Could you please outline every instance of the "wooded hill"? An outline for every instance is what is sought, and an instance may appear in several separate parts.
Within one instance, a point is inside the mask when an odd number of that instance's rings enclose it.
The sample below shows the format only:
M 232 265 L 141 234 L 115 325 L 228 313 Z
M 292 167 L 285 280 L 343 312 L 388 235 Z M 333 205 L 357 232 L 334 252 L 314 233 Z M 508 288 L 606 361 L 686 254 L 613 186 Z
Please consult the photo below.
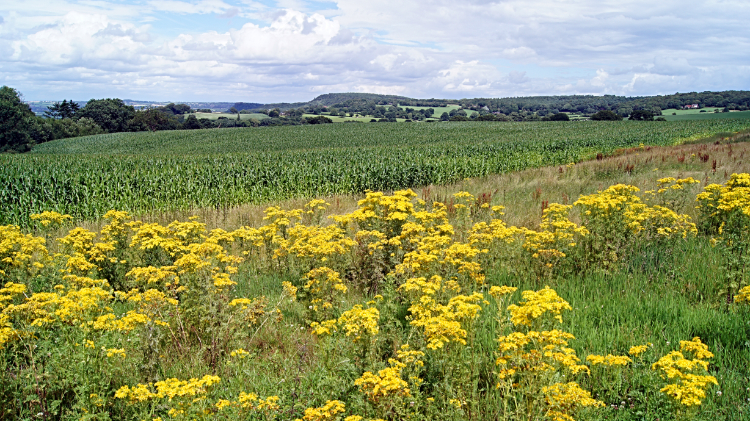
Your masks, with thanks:
M 376 106 L 393 105 L 416 107 L 438 107 L 455 104 L 471 110 L 508 114 L 521 111 L 536 112 L 541 116 L 563 112 L 571 112 L 589 115 L 604 110 L 610 110 L 625 116 L 636 110 L 659 111 L 663 109 L 681 108 L 687 105 L 696 105 L 700 108 L 707 107 L 725 107 L 742 111 L 750 109 L 750 91 L 727 91 L 717 92 L 707 91 L 703 92 L 678 93 L 666 95 L 631 97 L 611 95 L 598 96 L 590 95 L 539 96 L 496 98 L 473 98 L 456 100 L 446 99 L 418 99 L 400 96 L 363 93 L 334 93 L 321 95 L 308 102 L 288 103 L 272 103 L 250 108 L 246 106 L 258 104 L 236 103 L 235 109 L 278 109 L 282 111 L 299 108 L 322 107 L 333 107 L 350 112 L 365 113 Z

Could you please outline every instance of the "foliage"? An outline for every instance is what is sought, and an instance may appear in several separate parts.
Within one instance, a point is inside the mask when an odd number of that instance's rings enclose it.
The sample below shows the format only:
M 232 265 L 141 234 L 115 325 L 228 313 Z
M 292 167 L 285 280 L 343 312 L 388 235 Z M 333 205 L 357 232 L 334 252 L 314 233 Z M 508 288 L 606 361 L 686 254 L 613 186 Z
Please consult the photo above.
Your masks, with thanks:
M 645 205 L 633 186 L 616 185 L 578 200 L 585 217 L 580 226 L 569 219 L 570 205 L 550 204 L 539 229 L 509 227 L 502 219 L 502 207 L 484 203 L 465 191 L 454 194 L 449 203 L 420 201 L 411 190 L 368 193 L 354 211 L 322 221 L 323 200 L 314 200 L 299 209 L 268 208 L 261 226 L 210 230 L 195 218 L 163 224 L 133 220 L 126 212 L 112 210 L 103 215 L 107 223 L 98 232 L 70 225 L 71 216 L 49 211 L 32 216 L 41 229 L 70 228 L 62 238 L 36 237 L 12 225 L 0 227 L 0 351 L 5 371 L 14 375 L 0 378 L 0 407 L 4 418 L 114 419 L 411 420 L 545 420 L 616 418 L 627 402 L 640 411 L 627 416 L 667 419 L 698 415 L 704 407 L 716 412 L 722 396 L 708 393 L 709 386 L 744 388 L 724 365 L 721 377 L 707 361 L 715 356 L 709 349 L 740 351 L 747 336 L 740 312 L 746 310 L 747 287 L 738 292 L 736 309 L 721 316 L 732 333 L 723 340 L 713 326 L 689 323 L 702 334 L 687 336 L 680 323 L 658 326 L 656 337 L 685 338 L 676 352 L 665 342 L 653 347 L 639 340 L 642 331 L 620 326 L 637 307 L 658 324 L 659 310 L 691 313 L 690 305 L 673 306 L 645 296 L 629 296 L 620 304 L 609 295 L 623 287 L 615 267 L 603 280 L 595 277 L 610 255 L 587 254 L 585 238 L 627 234 L 631 246 L 687 247 L 697 242 L 691 220 L 670 209 Z M 540 272 L 519 266 L 518 256 L 566 247 L 560 260 L 546 262 L 566 270 L 542 272 L 557 286 L 531 287 Z M 736 174 L 722 187 L 707 190 L 744 193 L 746 174 Z M 614 341 L 599 334 L 611 320 L 613 329 L 626 331 Z M 712 211 L 700 225 L 724 224 Z M 723 409 L 746 411 L 736 399 Z M 644 287 L 625 274 L 635 292 Z M 362 281 L 355 273 L 382 274 Z M 698 309 L 696 319 L 706 316 L 706 309 Z M 496 276 L 513 268 L 514 276 Z M 709 204 L 713 195 L 698 197 Z
M 45 111 L 44 116 L 49 118 L 58 119 L 56 118 L 65 119 L 72 119 L 76 114 L 80 108 L 78 104 L 72 100 L 69 103 L 66 99 L 61 102 L 56 102 Z
M 27 152 L 30 148 L 29 143 L 30 139 L 27 128 L 33 118 L 33 114 L 28 106 L 22 102 L 20 94 L 14 89 L 7 86 L 0 87 L 0 152 L 12 151 L 17 152 Z
M 135 109 L 131 106 L 125 105 L 123 101 L 119 99 L 104 99 L 98 100 L 92 99 L 82 108 L 77 113 L 78 118 L 86 117 L 91 119 L 106 131 L 110 133 L 127 131 L 128 125 L 135 115 Z
M 169 130 L 174 130 L 182 127 L 175 117 L 157 109 L 137 110 L 132 119 L 128 123 L 130 131 L 146 131 Z
M 715 236 L 712 240 L 714 245 L 722 249 L 726 258 L 724 266 L 725 272 L 725 286 L 724 291 L 727 303 L 731 303 L 734 295 L 744 286 L 748 285 L 748 274 L 747 269 L 750 264 L 750 174 L 733 174 L 723 185 L 711 184 L 704 187 L 704 191 L 697 196 L 698 208 L 702 214 L 704 223 L 702 227 L 708 234 Z
M 651 121 L 654 119 L 654 115 L 651 111 L 643 110 L 636 110 L 631 113 L 629 117 L 629 120 L 636 121 Z
M 596 113 L 591 116 L 591 120 L 600 121 L 619 121 L 623 119 L 623 117 L 610 110 L 603 110 Z
M 557 113 L 552 115 L 551 114 L 550 119 L 552 121 L 569 121 L 570 119 L 567 113 Z
M 0 217 L 1 223 L 28 224 L 27 214 L 53 209 L 81 218 L 94 218 L 112 208 L 141 212 L 149 210 L 189 209 L 202 206 L 223 207 L 246 203 L 259 203 L 286 198 L 363 192 L 367 190 L 397 190 L 406 187 L 454 182 L 465 178 L 513 171 L 546 165 L 561 165 L 595 156 L 598 152 L 608 154 L 619 148 L 636 146 L 645 140 L 650 144 L 671 144 L 721 131 L 734 131 L 748 126 L 741 121 L 706 121 L 644 127 L 625 122 L 600 123 L 590 122 L 573 125 L 539 122 L 531 126 L 519 123 L 502 124 L 474 122 L 443 125 L 439 123 L 406 126 L 358 124 L 354 125 L 332 124 L 267 128 L 260 130 L 229 129 L 218 131 L 196 131 L 114 134 L 45 143 L 36 147 L 32 156 L 0 157 L 0 202 L 6 210 Z

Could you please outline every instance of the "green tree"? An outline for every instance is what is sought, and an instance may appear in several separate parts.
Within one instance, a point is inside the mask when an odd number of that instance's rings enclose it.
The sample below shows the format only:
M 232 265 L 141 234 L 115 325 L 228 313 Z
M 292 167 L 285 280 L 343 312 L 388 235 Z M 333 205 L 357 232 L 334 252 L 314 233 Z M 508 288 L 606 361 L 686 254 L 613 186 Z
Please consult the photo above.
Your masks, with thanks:
M 322 124 L 333 123 L 333 120 L 325 116 L 320 115 L 322 116 L 312 117 L 308 117 L 305 119 L 308 124 Z
M 570 121 L 570 119 L 567 113 L 556 113 L 558 114 L 554 114 L 549 117 L 551 121 Z
M 57 119 L 58 118 L 65 119 L 69 119 L 74 117 L 80 108 L 77 103 L 72 100 L 68 101 L 64 100 L 61 102 L 56 102 L 51 106 L 49 106 L 47 111 L 44 112 L 45 117 Z
M 654 116 L 652 112 L 651 111 L 643 110 L 636 110 L 631 113 L 629 118 L 630 120 L 647 121 L 653 121 Z
M 25 152 L 31 149 L 31 138 L 28 132 L 31 125 L 33 124 L 35 117 L 29 106 L 22 101 L 20 93 L 14 89 L 4 85 L 0 90 L 0 152 L 6 152 L 10 151 L 19 152 Z
M 98 125 L 108 132 L 119 132 L 126 131 L 129 127 L 129 123 L 135 116 L 135 111 L 134 107 L 126 105 L 121 99 L 105 99 L 97 100 L 91 99 L 77 114 L 77 118 L 86 117 L 91 119 Z
M 610 110 L 603 110 L 596 113 L 591 116 L 591 120 L 604 121 L 619 121 L 623 119 L 623 117 Z
M 157 109 L 148 109 L 136 111 L 134 117 L 129 123 L 129 127 L 130 131 L 148 131 L 171 130 L 175 130 L 182 127 L 175 117 Z
M 201 129 L 202 127 L 200 123 L 194 114 L 190 114 L 187 118 L 183 124 L 183 128 L 188 130 Z

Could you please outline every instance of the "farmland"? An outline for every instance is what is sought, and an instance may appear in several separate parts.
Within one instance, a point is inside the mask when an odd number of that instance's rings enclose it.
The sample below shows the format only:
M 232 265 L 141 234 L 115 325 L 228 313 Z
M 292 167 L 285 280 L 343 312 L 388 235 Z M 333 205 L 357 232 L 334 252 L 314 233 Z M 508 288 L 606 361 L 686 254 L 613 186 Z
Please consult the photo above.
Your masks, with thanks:
M 702 113 L 697 110 L 683 110 L 683 112 L 668 110 L 663 111 L 664 115 L 662 116 L 668 121 L 704 120 L 723 119 L 750 119 L 750 111 L 734 111 L 725 113 L 723 112 L 713 112 L 713 109 L 706 109 L 707 112 Z M 672 112 L 676 112 L 678 115 L 672 115 Z
M 560 165 L 608 154 L 617 149 L 640 145 L 670 145 L 722 132 L 730 133 L 749 127 L 748 121 L 713 120 L 667 123 L 602 122 L 538 123 L 436 123 L 415 125 L 391 124 L 352 124 L 188 131 L 121 133 L 60 140 L 40 145 L 28 156 L 0 156 L 0 201 L 4 209 L 0 223 L 28 224 L 28 214 L 49 210 L 70 214 L 78 220 L 98 218 L 111 208 L 125 210 L 138 214 L 160 210 L 189 209 L 203 207 L 225 208 L 244 203 L 261 203 L 295 197 L 313 197 L 374 191 L 390 191 L 407 187 L 449 183 L 469 177 L 478 177 L 549 165 Z
M 460 105 L 450 104 L 444 107 L 431 107 L 409 106 L 398 106 L 402 109 L 411 108 L 415 110 L 420 110 L 425 109 L 432 108 L 434 112 L 432 117 L 439 118 L 443 112 L 449 113 L 453 110 L 461 109 Z M 471 116 L 473 114 L 478 114 L 476 111 L 466 110 L 467 116 Z
M 750 291 L 741 258 L 749 243 L 745 207 L 750 183 L 747 134 L 723 134 L 719 138 L 673 147 L 635 146 L 603 159 L 462 180 L 456 184 L 357 196 L 350 210 L 335 211 L 333 203 L 309 198 L 297 206 L 269 206 L 252 225 L 208 227 L 198 218 L 150 222 L 113 209 L 93 231 L 59 213 L 34 214 L 30 230 L 1 226 L 0 353 L 4 375 L 0 379 L 0 419 L 215 420 L 392 421 L 525 420 L 745 420 L 750 410 L 747 342 L 750 337 Z M 107 157 L 155 159 L 156 153 L 141 142 L 142 154 Z M 80 174 L 80 181 L 98 177 L 95 172 Z
M 195 112 L 195 113 L 186 114 L 186 118 L 189 115 L 195 115 L 196 118 L 200 119 L 205 118 L 211 120 L 217 120 L 222 117 L 229 119 L 236 119 L 238 114 L 228 113 L 207 113 Z M 240 119 L 243 120 L 255 119 L 260 120 L 258 119 L 268 118 L 268 116 L 264 114 L 240 114 Z

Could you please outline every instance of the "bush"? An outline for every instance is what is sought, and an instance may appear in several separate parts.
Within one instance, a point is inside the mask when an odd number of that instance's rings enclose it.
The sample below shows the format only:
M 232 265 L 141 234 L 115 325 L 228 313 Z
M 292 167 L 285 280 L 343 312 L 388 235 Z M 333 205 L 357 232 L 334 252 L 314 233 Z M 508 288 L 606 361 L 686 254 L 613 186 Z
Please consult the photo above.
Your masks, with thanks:
M 629 120 L 648 121 L 653 121 L 654 117 L 653 113 L 651 111 L 641 110 L 636 110 L 638 111 L 633 111 L 630 116 Z
M 602 121 L 622 121 L 623 117 L 610 110 L 603 110 L 596 113 L 591 116 L 591 120 Z

